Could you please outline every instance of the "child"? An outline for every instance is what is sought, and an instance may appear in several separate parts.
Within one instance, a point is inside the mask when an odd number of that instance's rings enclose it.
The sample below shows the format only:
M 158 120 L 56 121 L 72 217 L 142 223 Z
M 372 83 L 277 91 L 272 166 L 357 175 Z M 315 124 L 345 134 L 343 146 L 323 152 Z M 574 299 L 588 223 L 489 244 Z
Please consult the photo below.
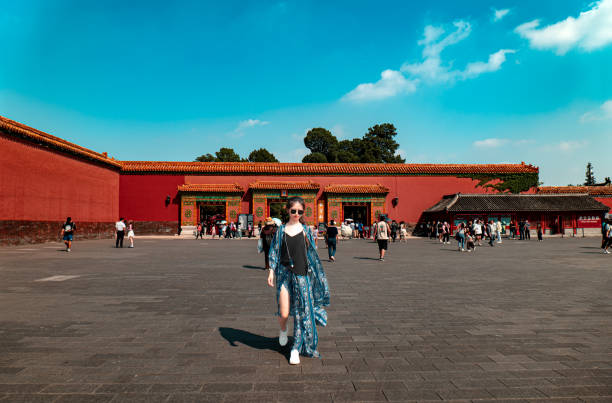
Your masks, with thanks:
M 467 251 L 470 252 L 474 251 L 475 250 L 475 246 L 474 239 L 471 233 L 468 233 L 467 236 Z

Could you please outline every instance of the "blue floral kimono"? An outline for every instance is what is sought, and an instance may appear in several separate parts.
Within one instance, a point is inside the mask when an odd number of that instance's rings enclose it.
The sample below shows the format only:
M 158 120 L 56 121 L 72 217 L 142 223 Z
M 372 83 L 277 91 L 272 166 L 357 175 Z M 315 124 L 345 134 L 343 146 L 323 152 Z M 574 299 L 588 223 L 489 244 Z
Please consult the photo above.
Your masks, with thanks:
M 329 305 L 330 298 L 328 282 L 320 260 L 314 246 L 314 238 L 311 230 L 308 226 L 303 225 L 306 242 L 306 251 L 308 267 L 308 274 L 303 276 L 297 275 L 284 267 L 280 262 L 280 249 L 285 230 L 285 225 L 281 225 L 276 232 L 271 245 L 269 255 L 270 268 L 274 271 L 276 282 L 276 289 L 277 307 L 281 288 L 284 284 L 290 296 L 290 315 L 294 317 L 294 344 L 293 348 L 299 351 L 302 356 L 321 357 L 317 351 L 318 339 L 316 325 L 327 326 L 327 314 L 324 307 Z

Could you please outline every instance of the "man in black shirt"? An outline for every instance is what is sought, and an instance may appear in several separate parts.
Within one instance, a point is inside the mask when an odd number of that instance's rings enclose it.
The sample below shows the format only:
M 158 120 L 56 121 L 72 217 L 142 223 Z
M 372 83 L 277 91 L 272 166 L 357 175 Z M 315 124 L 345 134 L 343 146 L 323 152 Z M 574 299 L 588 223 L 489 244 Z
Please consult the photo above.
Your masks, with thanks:
M 327 236 L 328 250 L 329 260 L 335 262 L 335 254 L 337 246 L 337 242 L 338 230 L 333 220 L 331 220 L 329 225 L 327 229 Z
M 72 222 L 71 217 L 67 217 L 66 221 L 62 226 L 61 234 L 63 238 L 64 242 L 66 246 L 66 251 L 69 252 L 71 251 L 71 245 L 73 238 L 74 231 L 76 230 L 76 226 L 74 222 Z

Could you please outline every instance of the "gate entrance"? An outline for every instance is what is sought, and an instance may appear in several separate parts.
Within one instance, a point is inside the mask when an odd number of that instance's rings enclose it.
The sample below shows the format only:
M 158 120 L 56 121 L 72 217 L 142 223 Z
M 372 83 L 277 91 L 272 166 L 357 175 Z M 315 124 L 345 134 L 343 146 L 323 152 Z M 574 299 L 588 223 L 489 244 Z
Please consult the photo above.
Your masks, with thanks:
M 284 223 L 289 220 L 289 215 L 285 208 L 286 201 L 278 200 L 268 200 L 268 216 L 274 218 L 279 218 Z
M 202 223 L 211 224 L 216 221 L 225 219 L 226 215 L 226 206 L 224 202 L 201 202 L 198 203 L 199 207 L 199 218 L 198 223 Z
M 343 203 L 343 220 L 352 219 L 356 223 L 361 223 L 364 225 L 371 225 L 370 220 L 370 203 Z

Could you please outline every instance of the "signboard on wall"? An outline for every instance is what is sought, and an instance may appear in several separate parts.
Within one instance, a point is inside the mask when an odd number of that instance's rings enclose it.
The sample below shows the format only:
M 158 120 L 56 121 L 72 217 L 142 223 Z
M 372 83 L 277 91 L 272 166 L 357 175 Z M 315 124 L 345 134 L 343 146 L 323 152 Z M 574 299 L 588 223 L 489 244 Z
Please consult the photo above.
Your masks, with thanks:
M 579 216 L 577 219 L 577 227 L 580 228 L 599 228 L 601 225 L 601 218 L 598 216 L 585 215 L 583 216 Z

